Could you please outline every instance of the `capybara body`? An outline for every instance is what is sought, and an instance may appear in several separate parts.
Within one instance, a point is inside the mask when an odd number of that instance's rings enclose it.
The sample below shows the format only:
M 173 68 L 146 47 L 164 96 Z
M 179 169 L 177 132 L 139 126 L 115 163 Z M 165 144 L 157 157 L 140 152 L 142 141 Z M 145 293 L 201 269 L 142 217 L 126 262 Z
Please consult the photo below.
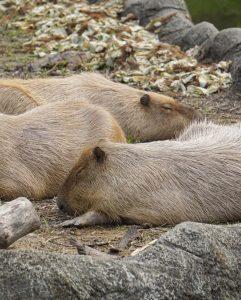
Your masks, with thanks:
M 6 113 L 6 101 L 1 94 L 2 86 L 10 88 L 12 83 L 15 89 L 18 85 L 22 98 L 24 90 L 25 95 L 25 101 L 21 100 L 22 106 L 20 104 L 13 113 L 18 114 L 28 109 L 25 102 L 30 102 L 29 107 L 35 107 L 33 100 L 39 105 L 61 100 L 82 99 L 87 99 L 90 103 L 101 106 L 107 110 L 115 117 L 127 136 L 129 136 L 135 140 L 145 141 L 162 140 L 172 138 L 178 135 L 197 115 L 194 109 L 182 104 L 170 97 L 155 93 L 136 89 L 124 84 L 114 82 L 99 74 L 93 73 L 84 73 L 81 75 L 76 75 L 64 78 L 56 78 L 21 80 L 0 80 L 0 112 Z M 8 111 L 12 112 L 15 104 L 15 99 L 12 106 L 10 102 Z
M 60 186 L 75 163 L 77 158 L 87 145 L 93 145 L 101 139 L 116 142 L 125 142 L 126 140 L 123 132 L 113 117 L 106 111 L 96 106 L 86 104 L 76 100 L 65 102 L 59 102 L 38 107 L 32 110 L 17 116 L 12 116 L 1 114 L 0 117 L 1 122 L 0 137 L 1 144 L 0 151 L 0 197 L 7 201 L 22 196 L 37 199 L 53 197 L 57 192 Z
M 201 131 L 194 130 L 195 134 L 194 139 L 190 137 L 186 140 L 176 140 L 138 144 L 128 144 L 102 143 L 98 146 L 84 151 L 79 161 L 70 173 L 59 193 L 57 203 L 59 208 L 71 214 L 84 214 L 83 224 L 98 224 L 94 217 L 103 223 L 123 221 L 140 224 L 149 223 L 154 225 L 173 224 L 185 221 L 214 222 L 236 221 L 241 219 L 241 125 L 227 126 L 220 126 L 217 134 L 215 125 L 204 123 L 200 125 Z M 203 131 L 206 126 L 208 134 Z M 188 130 L 192 130 L 192 126 Z
M 22 87 L 18 84 L 16 84 L 14 80 L 10 80 L 9 82 L 7 81 L 2 81 L 2 83 L 0 83 L 0 113 L 3 113 L 12 115 L 16 115 L 21 114 L 36 107 L 41 103 L 40 98 L 35 98 Z

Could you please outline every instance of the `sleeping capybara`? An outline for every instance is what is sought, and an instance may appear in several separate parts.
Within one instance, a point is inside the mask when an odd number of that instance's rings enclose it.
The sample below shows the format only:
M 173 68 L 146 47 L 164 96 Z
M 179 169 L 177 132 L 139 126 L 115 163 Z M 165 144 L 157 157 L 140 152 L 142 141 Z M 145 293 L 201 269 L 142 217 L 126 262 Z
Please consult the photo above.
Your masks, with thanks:
M 0 80 L 0 112 L 18 114 L 32 107 L 39 105 L 61 100 L 86 99 L 93 104 L 101 106 L 110 112 L 115 117 L 127 136 L 129 136 L 134 140 L 145 141 L 162 140 L 176 137 L 191 121 L 197 117 L 197 112 L 193 109 L 177 101 L 170 97 L 155 93 L 136 89 L 124 84 L 114 82 L 99 74 L 93 73 L 84 73 L 81 75 L 76 75 L 64 78 L 54 78 L 22 80 Z M 11 90 L 11 83 L 15 90 L 18 85 L 22 105 L 17 105 L 14 113 L 15 99 L 6 101 L 5 96 L 2 92 L 3 85 L 6 93 L 7 86 Z M 29 107 L 25 107 L 29 100 Z
M 74 165 L 79 154 L 83 149 L 96 143 L 101 139 L 108 140 L 115 142 L 126 142 L 124 134 L 122 130 L 114 118 L 105 110 L 96 106 L 84 103 L 78 100 L 72 100 L 44 105 L 17 116 L 13 116 L 0 114 L 1 129 L 0 130 L 0 199 L 9 200 L 22 196 L 36 199 L 49 198 L 55 196 L 59 188 L 67 175 Z
M 60 209 L 70 214 L 83 215 L 78 221 L 79 224 L 86 225 L 116 222 L 119 223 L 123 222 L 140 224 L 147 223 L 155 225 L 174 224 L 185 221 L 210 222 L 219 222 L 236 221 L 241 219 L 241 124 L 232 126 L 221 126 L 217 134 L 214 126 L 211 132 L 209 123 L 207 127 L 208 135 L 202 134 L 198 139 L 176 140 L 138 144 L 120 144 L 105 142 L 84 151 L 78 162 L 72 170 L 58 193 L 57 204 Z

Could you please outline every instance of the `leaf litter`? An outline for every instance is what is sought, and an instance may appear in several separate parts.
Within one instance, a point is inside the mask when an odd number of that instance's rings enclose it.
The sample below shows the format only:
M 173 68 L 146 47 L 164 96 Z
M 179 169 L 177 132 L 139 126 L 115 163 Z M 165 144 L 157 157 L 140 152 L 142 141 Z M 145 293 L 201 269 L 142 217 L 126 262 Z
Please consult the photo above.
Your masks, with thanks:
M 150 24 L 145 28 L 139 25 L 137 20 L 133 20 L 133 16 L 129 15 L 120 19 L 118 17 L 123 5 L 123 0 L 101 1 L 91 5 L 86 0 L 75 1 L 59 0 L 51 1 L 39 0 L 35 1 L 7 0 L 2 0 L 0 10 L 6 14 L 14 12 L 16 16 L 13 22 L 9 22 L 8 26 L 20 29 L 32 33 L 28 41 L 23 44 L 24 51 L 33 53 L 37 59 L 47 57 L 68 51 L 80 51 L 82 57 L 79 71 L 106 71 L 112 79 L 148 90 L 154 89 L 163 93 L 170 91 L 177 92 L 184 96 L 207 96 L 226 89 L 230 86 L 232 80 L 229 71 L 230 62 L 221 62 L 209 65 L 199 64 L 195 58 L 196 49 L 191 49 L 186 52 L 181 51 L 179 47 L 159 42 L 157 34 L 147 30 Z

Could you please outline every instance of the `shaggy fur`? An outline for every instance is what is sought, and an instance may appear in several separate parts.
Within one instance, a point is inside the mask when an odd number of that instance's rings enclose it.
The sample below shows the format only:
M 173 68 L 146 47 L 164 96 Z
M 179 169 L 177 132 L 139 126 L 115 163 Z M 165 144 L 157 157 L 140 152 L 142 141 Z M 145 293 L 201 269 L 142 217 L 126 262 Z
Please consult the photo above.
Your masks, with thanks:
M 83 149 L 96 143 L 101 139 L 108 140 L 115 142 L 125 142 L 126 140 L 123 132 L 113 117 L 107 112 L 101 108 L 74 100 L 72 101 L 55 103 L 41 106 L 23 114 L 16 116 L 12 116 L 0 114 L 1 129 L 0 130 L 0 139 L 1 143 L 0 152 L 0 197 L 6 200 L 10 200 L 20 196 L 25 196 L 30 198 L 39 199 L 53 197 L 57 192 L 60 186 L 71 169 L 76 162 L 76 158 L 81 154 Z
M 59 193 L 57 202 L 60 208 L 70 213 L 82 214 L 88 212 L 95 212 L 105 217 L 105 222 L 119 222 L 123 220 L 137 224 L 150 223 L 155 225 L 174 224 L 185 221 L 212 222 L 219 222 L 236 221 L 241 219 L 241 125 L 227 126 L 219 126 L 205 122 L 201 124 L 194 124 L 177 140 L 139 144 L 126 144 L 102 143 L 97 147 L 85 150 L 79 161 L 73 169 Z
M 91 73 L 84 73 L 81 75 L 77 75 L 65 78 L 32 79 L 30 80 L 0 80 L 0 112 L 17 114 L 39 105 L 61 100 L 86 99 L 92 103 L 103 107 L 107 110 L 112 113 L 117 120 L 127 136 L 131 136 L 135 140 L 148 141 L 172 138 L 178 135 L 190 121 L 197 117 L 197 113 L 191 108 L 176 101 L 172 98 L 160 94 L 138 90 L 123 84 L 113 82 L 99 74 Z M 16 105 L 16 88 L 19 88 L 20 105 Z M 6 92 L 7 86 L 9 90 L 13 90 L 13 94 L 12 99 L 6 96 Z M 37 104 L 33 103 L 34 100 Z

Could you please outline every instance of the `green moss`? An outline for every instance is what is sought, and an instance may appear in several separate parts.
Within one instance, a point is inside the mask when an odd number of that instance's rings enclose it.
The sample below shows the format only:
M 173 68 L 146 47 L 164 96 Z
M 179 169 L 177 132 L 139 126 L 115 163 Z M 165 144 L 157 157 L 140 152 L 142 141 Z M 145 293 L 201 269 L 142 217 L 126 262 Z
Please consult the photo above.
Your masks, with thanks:
M 241 0 L 204 0 L 200 1 L 194 0 L 186 0 L 188 6 L 194 22 L 197 23 L 203 21 L 208 21 L 214 24 L 217 28 L 222 29 L 230 27 L 241 27 Z

